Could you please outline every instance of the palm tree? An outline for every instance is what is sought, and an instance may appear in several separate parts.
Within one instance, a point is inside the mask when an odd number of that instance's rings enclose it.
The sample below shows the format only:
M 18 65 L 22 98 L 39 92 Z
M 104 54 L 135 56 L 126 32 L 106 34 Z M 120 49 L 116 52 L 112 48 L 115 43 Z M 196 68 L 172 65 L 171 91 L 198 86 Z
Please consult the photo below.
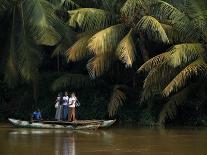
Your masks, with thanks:
M 144 91 L 142 96 L 142 100 L 145 101 L 152 98 L 157 95 L 162 97 L 167 98 L 168 102 L 163 105 L 163 108 L 160 114 L 159 123 L 165 123 L 166 118 L 174 118 L 177 111 L 177 107 L 185 103 L 188 98 L 193 95 L 197 95 L 200 93 L 192 94 L 193 90 L 202 91 L 206 84 L 204 79 L 205 79 L 207 70 L 206 57 L 206 41 L 207 37 L 206 35 L 207 17 L 206 15 L 207 5 L 206 1 L 198 0 L 200 1 L 189 1 L 188 5 L 180 9 L 185 10 L 185 15 L 170 27 L 171 33 L 172 38 L 177 38 L 174 36 L 180 36 L 179 40 L 175 39 L 172 47 L 167 50 L 167 52 L 163 53 L 152 58 L 146 62 L 139 68 L 138 72 L 145 72 L 148 74 L 144 82 Z
M 88 59 L 87 67 L 89 74 L 92 79 L 99 77 L 104 73 L 113 69 L 114 63 L 120 60 L 127 68 L 132 67 L 136 61 L 137 57 L 141 56 L 144 62 L 148 60 L 152 54 L 149 51 L 149 42 L 155 42 L 156 44 L 168 46 L 173 43 L 170 37 L 171 25 L 176 21 L 184 17 L 184 13 L 183 13 L 168 3 L 160 0 L 129 0 L 119 3 L 113 3 L 118 1 L 114 0 L 108 4 L 99 8 L 80 8 L 68 11 L 69 17 L 67 24 L 78 31 L 77 40 L 67 51 L 66 55 L 69 62 L 75 62 L 84 59 Z M 114 92 L 110 103 L 109 110 L 111 115 L 115 114 L 117 107 L 122 104 L 125 99 L 123 88 L 116 87 L 120 83 L 115 83 Z M 118 6 L 119 9 L 114 9 Z
M 70 41 L 70 34 L 71 30 L 65 26 L 63 22 L 56 16 L 55 9 L 55 5 L 45 0 L 0 0 L 0 20 L 4 21 L 5 24 L 2 28 L 2 32 L 5 36 L 6 39 L 4 43 L 6 45 L 4 49 L 0 49 L 4 52 L 1 56 L 3 62 L 5 60 L 3 71 L 4 69 L 4 79 L 8 84 L 9 86 L 13 87 L 18 80 L 19 79 L 33 83 L 35 91 L 38 80 L 39 67 L 41 63 L 42 56 L 41 55 L 41 45 L 51 46 L 55 45 L 61 41 L 67 39 L 69 45 Z M 6 31 L 6 27 L 9 27 L 7 32 L 3 32 L 3 27 Z

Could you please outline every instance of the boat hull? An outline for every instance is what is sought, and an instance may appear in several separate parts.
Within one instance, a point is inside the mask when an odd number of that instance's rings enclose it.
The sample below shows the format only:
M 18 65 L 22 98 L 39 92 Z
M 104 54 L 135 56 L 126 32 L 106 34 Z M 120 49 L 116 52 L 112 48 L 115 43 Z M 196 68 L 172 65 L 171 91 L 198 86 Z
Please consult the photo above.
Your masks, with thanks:
M 94 130 L 100 128 L 105 128 L 110 126 L 116 121 L 114 120 L 100 120 L 87 122 L 83 123 L 85 121 L 69 122 L 50 122 L 33 122 L 25 121 L 9 118 L 9 122 L 16 127 L 25 128 L 33 128 L 54 129 L 61 129 L 78 130 L 85 130 L 83 129 Z

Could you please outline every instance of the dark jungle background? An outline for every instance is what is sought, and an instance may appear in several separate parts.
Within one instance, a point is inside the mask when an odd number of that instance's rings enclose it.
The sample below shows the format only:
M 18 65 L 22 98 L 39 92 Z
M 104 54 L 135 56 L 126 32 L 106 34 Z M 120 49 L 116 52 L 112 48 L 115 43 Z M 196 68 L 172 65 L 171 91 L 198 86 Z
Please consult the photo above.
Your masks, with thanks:
M 77 109 L 78 119 L 104 119 L 115 118 L 119 124 L 148 125 L 156 125 L 160 124 L 173 125 L 207 126 L 206 78 L 207 68 L 206 60 L 207 22 L 207 4 L 205 0 L 168 0 L 164 1 L 156 0 L 41 0 L 0 0 L 0 121 L 5 122 L 10 117 L 21 119 L 28 119 L 32 111 L 39 107 L 45 120 L 54 119 L 55 111 L 55 102 L 58 92 L 75 92 L 81 104 Z

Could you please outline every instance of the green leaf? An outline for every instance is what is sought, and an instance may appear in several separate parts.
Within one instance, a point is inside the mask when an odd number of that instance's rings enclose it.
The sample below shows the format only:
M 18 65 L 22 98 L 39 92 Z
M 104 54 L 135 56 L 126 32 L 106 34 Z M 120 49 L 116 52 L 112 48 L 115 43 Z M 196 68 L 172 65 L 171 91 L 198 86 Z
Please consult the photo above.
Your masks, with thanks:
M 123 24 L 120 24 L 112 26 L 100 31 L 94 35 L 92 37 L 89 41 L 88 47 L 94 54 L 98 55 L 112 52 L 116 50 L 117 45 L 124 36 L 125 34 L 125 26 Z
M 123 105 L 123 104 L 126 100 L 126 96 L 124 92 L 119 88 L 122 88 L 118 85 L 114 87 L 112 96 L 111 97 L 110 101 L 108 105 L 108 108 L 109 116 L 114 116 L 117 112 L 119 107 Z
M 95 83 L 86 75 L 78 74 L 72 74 L 68 73 L 64 75 L 63 75 L 54 81 L 52 85 L 52 90 L 55 91 L 64 89 L 69 88 L 69 89 L 74 88 L 72 89 L 77 88 L 90 87 L 94 86 Z
M 169 43 L 169 40 L 165 32 L 165 31 L 162 26 L 154 17 L 150 16 L 145 16 L 138 22 L 136 27 L 138 31 L 140 31 L 145 32 L 150 40 L 159 42 L 164 43 Z
M 96 79 L 94 78 L 101 76 L 104 72 L 108 71 L 112 64 L 114 59 L 114 55 L 108 54 L 102 54 L 104 55 L 99 55 L 95 56 L 88 61 L 87 67 L 89 74 L 92 79 Z
M 82 8 L 80 9 L 69 11 L 68 12 L 70 16 L 70 18 L 68 24 L 69 25 L 76 28 L 80 28 L 84 31 L 90 31 L 99 30 L 104 28 L 113 23 L 114 21 L 111 14 L 110 13 L 100 9 L 90 8 Z
M 167 87 L 163 90 L 162 95 L 164 96 L 168 96 L 173 92 L 177 91 L 185 86 L 190 78 L 196 76 L 205 76 L 207 71 L 207 65 L 204 61 L 203 59 L 197 59 L 192 63 L 190 64 L 186 67 L 166 86 Z
M 68 61 L 73 61 L 73 62 L 81 60 L 90 54 L 89 53 L 89 52 L 87 48 L 88 42 L 91 37 L 91 35 L 87 35 L 81 38 L 77 41 L 67 50 L 66 55 L 68 59 Z
M 125 63 L 126 67 L 132 66 L 132 65 L 135 60 L 136 50 L 132 36 L 132 30 L 130 30 L 128 34 L 121 40 L 117 48 L 116 53 L 120 60 L 124 63 Z

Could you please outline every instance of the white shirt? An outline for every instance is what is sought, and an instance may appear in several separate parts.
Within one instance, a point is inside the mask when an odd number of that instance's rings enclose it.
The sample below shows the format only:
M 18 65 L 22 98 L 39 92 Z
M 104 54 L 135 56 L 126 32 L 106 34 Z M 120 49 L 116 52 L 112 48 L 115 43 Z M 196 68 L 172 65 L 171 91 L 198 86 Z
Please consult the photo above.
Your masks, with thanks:
M 75 102 L 76 104 L 77 98 L 75 97 L 70 97 L 69 100 L 69 107 L 75 107 Z
M 63 105 L 68 105 L 69 97 L 68 96 L 64 96 L 63 99 Z

